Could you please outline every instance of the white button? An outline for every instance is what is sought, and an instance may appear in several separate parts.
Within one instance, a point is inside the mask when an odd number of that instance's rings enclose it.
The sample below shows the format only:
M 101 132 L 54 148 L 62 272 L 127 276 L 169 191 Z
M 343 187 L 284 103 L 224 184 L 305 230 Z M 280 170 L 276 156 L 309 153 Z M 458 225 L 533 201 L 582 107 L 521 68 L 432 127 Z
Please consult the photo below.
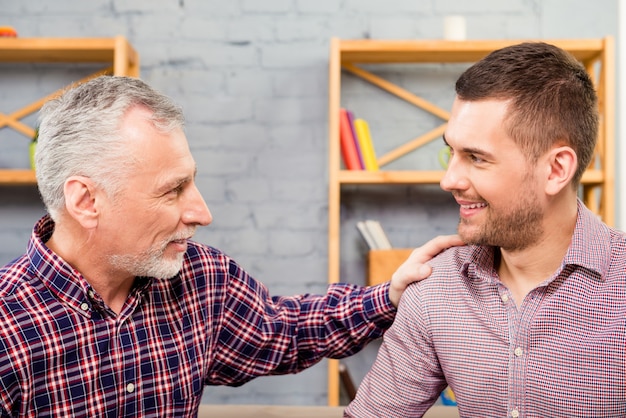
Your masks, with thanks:
M 80 307 L 83 311 L 87 311 L 89 308 L 89 307 L 88 303 L 84 302 L 80 305 Z
M 522 348 L 518 347 L 514 350 L 514 354 L 518 357 L 521 357 L 523 353 L 523 352 Z
M 501 295 L 501 299 L 504 303 L 508 302 L 509 299 L 508 294 L 504 293 Z
M 516 418 L 520 417 L 518 416 L 520 415 L 518 410 L 517 409 L 513 409 L 511 412 L 511 417 Z
M 135 385 L 132 383 L 128 383 L 126 387 L 126 391 L 129 393 L 133 393 L 135 389 Z
M 93 299 L 95 295 L 94 291 L 90 289 L 88 292 L 88 296 L 92 299 Z

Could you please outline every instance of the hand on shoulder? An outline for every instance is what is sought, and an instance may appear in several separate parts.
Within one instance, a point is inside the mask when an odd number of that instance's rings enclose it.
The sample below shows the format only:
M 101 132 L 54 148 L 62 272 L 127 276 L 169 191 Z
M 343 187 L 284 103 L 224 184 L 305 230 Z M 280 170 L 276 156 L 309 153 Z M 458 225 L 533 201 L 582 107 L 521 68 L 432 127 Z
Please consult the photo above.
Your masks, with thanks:
M 432 239 L 420 247 L 413 250 L 409 257 L 396 271 L 392 276 L 389 291 L 389 297 L 392 303 L 397 307 L 401 296 L 408 285 L 414 282 L 422 280 L 428 277 L 432 271 L 431 267 L 426 263 L 445 249 L 455 246 L 463 245 L 464 243 L 458 235 L 442 235 Z

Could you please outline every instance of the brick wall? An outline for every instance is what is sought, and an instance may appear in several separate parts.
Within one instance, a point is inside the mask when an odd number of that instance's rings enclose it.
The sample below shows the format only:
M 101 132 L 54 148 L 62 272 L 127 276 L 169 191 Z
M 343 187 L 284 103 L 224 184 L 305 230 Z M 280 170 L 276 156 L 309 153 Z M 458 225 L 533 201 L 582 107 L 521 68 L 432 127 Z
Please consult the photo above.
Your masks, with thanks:
M 582 0 L 418 0 L 96 0 L 18 1 L 0 0 L 0 25 L 13 25 L 22 37 L 107 37 L 124 34 L 141 54 L 141 76 L 184 106 L 188 120 L 187 136 L 198 165 L 198 184 L 214 216 L 214 223 L 197 234 L 197 239 L 225 250 L 277 294 L 324 291 L 327 270 L 327 86 L 329 39 L 333 36 L 345 38 L 441 38 L 443 15 L 465 14 L 469 39 L 596 37 L 617 34 L 617 0 L 586 1 Z M 456 209 L 449 196 L 434 186 L 398 188 L 350 189 L 344 194 L 343 253 L 342 279 L 362 284 L 365 247 L 356 233 L 355 221 L 368 217 L 379 218 L 396 246 L 416 246 L 437 234 L 455 231 Z M 322 404 L 326 403 L 326 362 L 298 375 L 261 378 L 239 388 L 206 388 L 203 401 L 215 403 Z M 432 123 L 419 112 L 348 76 L 344 81 L 345 104 L 370 121 L 378 153 L 392 146 L 394 140 L 406 139 L 416 125 Z M 34 188 L 0 188 L 0 264 L 23 253 L 33 223 L 44 212 Z M 85 69 L 3 64 L 0 88 L 0 112 L 6 112 L 76 78 Z M 407 73 L 390 73 L 446 109 L 452 101 L 452 84 L 460 69 L 434 68 L 422 74 L 421 83 Z M 28 165 L 23 142 L 5 129 L 0 132 L 0 164 L 11 167 Z M 374 361 L 377 343 L 347 361 L 358 381 Z M 437 164 L 424 156 L 398 164 Z

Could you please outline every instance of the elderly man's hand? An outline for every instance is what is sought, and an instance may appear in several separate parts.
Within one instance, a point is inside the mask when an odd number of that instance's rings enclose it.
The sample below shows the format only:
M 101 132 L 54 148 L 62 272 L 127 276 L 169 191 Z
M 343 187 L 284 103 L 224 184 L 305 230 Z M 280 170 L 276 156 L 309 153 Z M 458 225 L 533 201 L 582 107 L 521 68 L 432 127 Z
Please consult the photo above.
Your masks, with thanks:
M 397 307 L 401 296 L 407 286 L 411 283 L 425 279 L 430 275 L 432 270 L 430 266 L 426 263 L 442 251 L 450 247 L 464 244 L 458 235 L 447 235 L 436 237 L 420 247 L 415 249 L 407 259 L 396 271 L 392 276 L 389 292 L 389 296 L 392 303 Z

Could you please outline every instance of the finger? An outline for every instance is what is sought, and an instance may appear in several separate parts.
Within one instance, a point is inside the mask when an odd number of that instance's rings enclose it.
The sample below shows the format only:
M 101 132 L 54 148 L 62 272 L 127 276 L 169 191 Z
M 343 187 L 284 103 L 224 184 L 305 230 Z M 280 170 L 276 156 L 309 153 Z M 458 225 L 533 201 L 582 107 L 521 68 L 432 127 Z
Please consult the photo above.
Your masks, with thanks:
M 411 258 L 413 258 L 418 262 L 424 263 L 431 260 L 431 259 L 442 251 L 453 246 L 463 245 L 464 243 L 458 235 L 454 234 L 455 235 L 442 235 L 434 238 L 412 252 Z

